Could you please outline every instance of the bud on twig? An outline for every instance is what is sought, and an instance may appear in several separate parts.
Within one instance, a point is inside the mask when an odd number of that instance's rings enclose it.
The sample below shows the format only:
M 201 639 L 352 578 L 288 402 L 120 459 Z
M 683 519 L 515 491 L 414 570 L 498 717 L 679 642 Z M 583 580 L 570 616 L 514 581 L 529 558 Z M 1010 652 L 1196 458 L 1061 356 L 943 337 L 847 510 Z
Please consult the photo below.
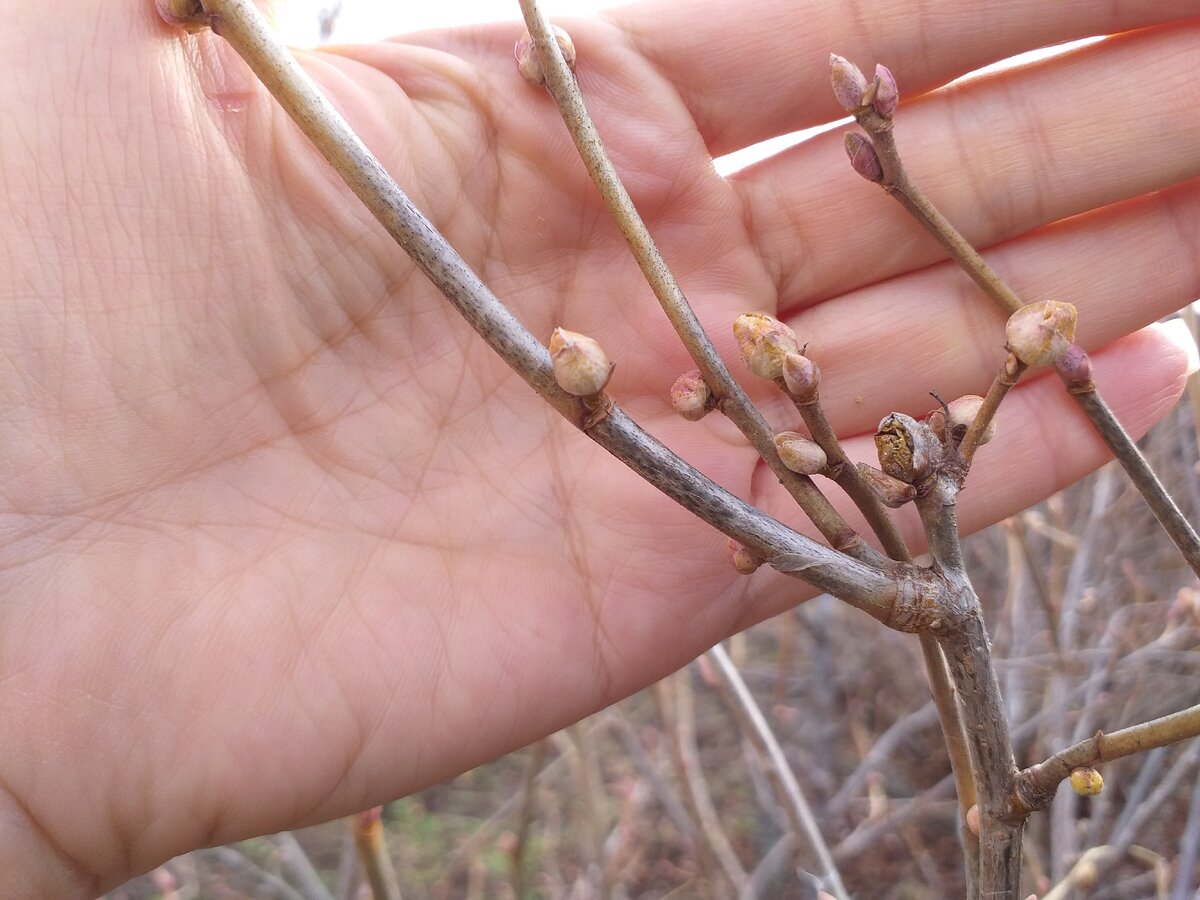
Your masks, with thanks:
M 677 414 L 689 421 L 697 421 L 709 413 L 713 408 L 713 396 L 709 387 L 697 369 L 680 376 L 671 387 L 670 394 L 672 405 Z
M 862 106 L 863 97 L 868 87 L 867 79 L 858 67 L 846 59 L 835 54 L 830 54 L 830 68 L 831 82 L 835 96 L 841 106 L 848 112 L 853 112 Z
M 1096 796 L 1102 792 L 1104 782 L 1102 776 L 1095 768 L 1087 767 L 1081 767 L 1072 770 L 1070 774 L 1070 783 L 1075 792 L 1082 796 Z
M 890 70 L 878 63 L 875 68 L 875 88 L 872 105 L 876 112 L 883 118 L 891 118 L 898 104 L 898 89 L 895 79 Z
M 881 183 L 884 177 L 882 167 L 874 147 L 869 140 L 854 132 L 847 132 L 844 138 L 844 146 L 852 167 L 859 175 L 874 183 Z
M 549 346 L 555 379 L 563 390 L 575 396 L 587 397 L 597 394 L 607 385 L 614 367 L 598 343 L 590 337 L 561 328 L 555 328 L 550 339 Z
M 514 54 L 520 74 L 531 84 L 540 85 L 546 82 L 532 37 L 527 32 L 514 46 Z M 574 72 L 576 59 L 576 51 L 572 39 L 566 31 L 558 26 L 551 25 L 557 43 L 569 68 Z
M 890 508 L 898 508 L 915 499 L 916 495 L 916 489 L 913 485 L 895 478 L 865 463 L 857 463 L 856 468 L 861 479 L 881 503 Z
M 797 473 L 810 476 L 822 473 L 826 468 L 828 462 L 826 453 L 820 446 L 805 436 L 793 431 L 785 431 L 775 434 L 774 442 L 781 460 L 788 469 Z
M 745 362 L 756 375 L 771 380 L 782 377 L 784 360 L 790 354 L 799 352 L 799 344 L 795 334 L 788 326 L 771 316 L 759 313 L 745 313 L 736 318 L 733 325 L 734 334 Z
M 947 407 L 950 413 L 950 441 L 954 444 L 960 443 L 982 407 L 985 398 L 977 395 L 965 395 L 949 403 Z M 946 414 L 941 408 L 929 413 L 925 421 L 943 443 L 947 443 Z M 978 442 L 977 447 L 987 443 L 995 437 L 995 421 L 991 420 Z
M 1043 301 L 1023 307 L 1012 314 L 1006 325 L 1007 348 L 1024 364 L 1031 367 L 1053 363 L 1063 356 L 1073 343 L 1077 316 L 1076 308 L 1072 304 L 1055 301 Z
M 210 27 L 208 14 L 204 10 L 200 0 L 156 0 L 156 8 L 161 18 L 169 24 L 175 26 L 180 27 L 189 32 L 198 32 Z
M 882 470 L 890 476 L 911 484 L 920 481 L 930 474 L 939 455 L 940 443 L 932 428 L 902 413 L 891 413 L 881 421 L 875 436 L 875 443 Z
M 973 804 L 967 811 L 965 819 L 968 830 L 977 836 L 980 834 L 980 813 L 978 804 Z
M 1092 369 L 1089 356 L 1078 344 L 1072 344 L 1062 356 L 1056 361 L 1056 367 L 1062 379 L 1070 385 L 1085 384 L 1091 381 Z
M 733 539 L 729 538 L 727 542 L 727 551 L 734 568 L 741 574 L 746 575 L 753 574 L 765 561 L 748 548 Z
M 817 364 L 807 357 L 798 353 L 791 353 L 785 357 L 783 367 L 783 378 L 788 392 L 797 400 L 804 403 L 811 402 L 816 399 L 821 379 L 821 372 Z

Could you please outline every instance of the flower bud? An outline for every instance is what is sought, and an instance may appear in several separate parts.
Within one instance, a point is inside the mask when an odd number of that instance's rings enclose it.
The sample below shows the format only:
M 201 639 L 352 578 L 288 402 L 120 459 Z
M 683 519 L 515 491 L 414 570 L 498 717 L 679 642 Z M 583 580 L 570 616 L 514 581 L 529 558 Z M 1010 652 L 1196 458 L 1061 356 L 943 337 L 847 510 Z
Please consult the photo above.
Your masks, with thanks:
M 546 82 L 532 37 L 527 32 L 514 46 L 514 54 L 520 74 L 531 84 L 540 85 Z M 569 68 L 574 72 L 576 59 L 576 51 L 573 42 L 567 31 L 553 24 L 551 27 L 557 43 Z
M 817 396 L 821 378 L 821 372 L 817 364 L 807 357 L 798 353 L 790 353 L 785 357 L 783 365 L 783 376 L 787 390 L 795 399 L 806 403 L 815 400 Z
M 830 54 L 830 68 L 831 82 L 835 96 L 839 104 L 848 112 L 853 112 L 862 106 L 863 95 L 867 90 L 869 84 L 860 69 L 848 60 L 835 54 Z
M 1103 786 L 1103 778 L 1096 768 L 1088 767 L 1080 767 L 1072 770 L 1070 774 L 1071 785 L 1077 794 L 1084 796 L 1095 796 L 1101 793 Z
M 805 436 L 793 431 L 778 432 L 774 437 L 774 442 L 781 460 L 788 469 L 796 473 L 810 476 L 822 473 L 826 468 L 828 461 L 825 451 L 817 444 Z
M 965 819 L 968 830 L 977 836 L 980 834 L 980 813 L 978 804 L 973 804 L 967 811 Z
M 1062 356 L 1056 362 L 1057 369 L 1062 379 L 1069 384 L 1085 384 L 1091 381 L 1092 369 L 1089 356 L 1078 344 L 1072 344 Z
M 874 148 L 869 140 L 854 132 L 847 132 L 844 138 L 844 146 L 852 167 L 859 175 L 872 182 L 879 183 L 883 181 L 883 172 L 881 164 Z
M 898 89 L 895 79 L 890 70 L 881 65 L 877 64 L 875 70 L 876 89 L 872 101 L 872 106 L 879 115 L 884 118 L 891 118 L 898 104 Z
M 1076 308 L 1072 304 L 1055 301 L 1042 301 L 1025 306 L 1013 313 L 1006 325 L 1007 348 L 1024 364 L 1031 367 L 1053 363 L 1063 356 L 1073 343 L 1077 316 Z
M 193 33 L 207 29 L 210 25 L 210 16 L 204 11 L 200 0 L 156 0 L 155 4 L 157 11 L 162 19 L 169 24 Z
M 764 560 L 748 548 L 729 537 L 727 541 L 727 552 L 734 567 L 740 574 L 747 575 L 751 574 L 763 564 Z
M 913 485 L 895 478 L 865 463 L 856 463 L 856 469 L 861 479 L 881 503 L 890 508 L 897 508 L 915 499 L 916 495 L 916 489 Z
M 793 331 L 783 323 L 771 316 L 759 313 L 747 313 L 738 316 L 733 325 L 734 334 L 745 362 L 756 375 L 771 380 L 782 377 L 784 360 L 788 354 L 799 352 L 799 343 Z
M 891 413 L 881 421 L 875 436 L 875 443 L 882 470 L 889 475 L 910 484 L 921 480 L 929 474 L 940 454 L 940 443 L 936 435 L 929 426 L 901 413 Z
M 983 397 L 976 395 L 964 395 L 948 404 L 950 415 L 950 441 L 956 444 L 960 443 L 977 416 L 984 401 Z M 943 444 L 947 441 L 945 412 L 939 408 L 928 415 L 925 420 Z M 988 425 L 979 441 L 978 446 L 988 443 L 995 435 L 995 420 L 993 419 Z
M 598 343 L 590 337 L 560 328 L 555 328 L 551 336 L 549 346 L 555 379 L 563 390 L 575 396 L 587 397 L 597 394 L 604 389 L 610 379 L 614 366 Z
M 697 421 L 709 413 L 713 407 L 713 396 L 709 387 L 697 369 L 680 376 L 671 387 L 670 394 L 672 405 L 677 414 L 689 421 Z

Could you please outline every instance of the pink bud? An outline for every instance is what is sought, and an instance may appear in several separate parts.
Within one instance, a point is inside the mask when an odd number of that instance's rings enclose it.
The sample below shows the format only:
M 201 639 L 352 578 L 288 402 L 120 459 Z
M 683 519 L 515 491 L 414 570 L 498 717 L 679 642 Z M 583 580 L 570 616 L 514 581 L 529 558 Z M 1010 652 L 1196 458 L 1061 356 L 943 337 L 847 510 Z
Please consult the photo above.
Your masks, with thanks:
M 916 488 L 911 484 L 899 480 L 865 463 L 857 463 L 856 468 L 860 477 L 876 498 L 888 508 L 897 508 L 915 499 L 916 495 Z
M 848 112 L 853 112 L 861 107 L 863 96 L 869 85 L 862 71 L 848 60 L 835 54 L 830 54 L 831 82 L 835 96 L 841 106 Z
M 614 367 L 598 343 L 590 337 L 561 328 L 555 328 L 551 336 L 549 346 L 555 379 L 563 390 L 575 396 L 592 396 L 602 391 L 609 381 Z
M 869 140 L 854 132 L 847 132 L 844 138 L 844 146 L 853 168 L 858 174 L 870 181 L 877 183 L 882 182 L 884 177 L 881 164 L 874 148 Z
M 978 804 L 973 804 L 968 810 L 966 814 L 966 823 L 968 830 L 977 836 L 980 834 L 980 813 Z
M 774 442 L 781 460 L 788 469 L 797 473 L 810 476 L 822 473 L 826 468 L 828 462 L 826 453 L 820 446 L 805 436 L 793 431 L 778 432 L 774 437 Z
M 759 313 L 745 313 L 734 320 L 733 331 L 744 360 L 753 373 L 770 380 L 782 377 L 784 361 L 787 355 L 799 352 L 799 343 L 794 332 L 788 326 L 771 316 Z
M 877 64 L 875 70 L 876 88 L 872 102 L 872 106 L 879 115 L 884 118 L 891 118 L 898 104 L 898 89 L 895 79 L 890 70 L 883 66 Z
M 531 36 L 527 33 L 514 44 L 514 54 L 520 74 L 531 84 L 540 85 L 546 82 Z M 576 52 L 573 41 L 567 32 L 558 26 L 551 25 L 557 43 L 569 68 L 574 71 L 576 59 Z
M 733 539 L 729 538 L 727 542 L 727 552 L 734 567 L 740 574 L 747 575 L 751 574 L 763 564 L 764 560 L 748 548 Z
M 975 419 L 984 402 L 984 398 L 977 395 L 964 395 L 949 403 L 948 407 L 950 414 L 950 437 L 956 444 L 960 442 Z M 946 441 L 945 413 L 939 408 L 926 417 L 926 421 L 941 441 Z M 978 443 L 980 447 L 992 440 L 995 435 L 996 426 L 994 418 L 988 425 Z
M 792 353 L 785 357 L 783 367 L 783 376 L 787 390 L 798 402 L 809 403 L 816 399 L 821 379 L 821 372 L 817 364 L 807 357 L 798 353 Z
M 1056 363 L 1057 370 L 1064 381 L 1071 385 L 1085 384 L 1091 380 L 1092 374 L 1092 369 L 1089 356 L 1078 344 L 1072 344 Z
M 713 397 L 710 388 L 697 369 L 680 376 L 671 387 L 670 394 L 672 405 L 677 414 L 689 421 L 697 421 L 709 413 L 713 407 Z
M 1053 363 L 1062 357 L 1073 343 L 1077 316 L 1076 308 L 1072 304 L 1055 301 L 1043 301 L 1025 306 L 1013 313 L 1006 324 L 1006 334 L 1008 349 L 1024 364 L 1031 367 Z

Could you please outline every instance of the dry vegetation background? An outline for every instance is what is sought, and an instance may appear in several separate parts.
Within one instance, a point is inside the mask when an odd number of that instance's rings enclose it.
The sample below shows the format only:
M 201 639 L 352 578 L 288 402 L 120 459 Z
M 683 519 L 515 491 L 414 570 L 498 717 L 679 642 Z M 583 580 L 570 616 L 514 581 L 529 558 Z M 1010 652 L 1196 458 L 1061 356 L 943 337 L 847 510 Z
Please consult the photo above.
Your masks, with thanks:
M 701 660 L 656 689 L 643 692 L 545 741 L 384 808 L 384 826 L 405 900 L 432 898 L 639 898 L 735 896 L 724 872 L 743 870 L 750 881 L 743 897 L 815 898 L 804 849 L 795 857 L 763 766 Z M 1110 465 L 1091 479 L 967 541 L 973 575 L 985 603 L 1020 766 L 1032 763 L 1100 728 L 1111 730 L 1190 706 L 1200 694 L 1200 588 L 1118 469 Z M 740 635 L 728 647 L 782 742 L 854 898 L 929 900 L 962 896 L 955 807 L 947 759 L 926 687 L 916 639 L 887 629 L 825 596 Z M 1027 887 L 1041 896 L 1071 871 L 1080 887 L 1062 897 L 1183 899 L 1199 896 L 1196 858 L 1200 843 L 1200 741 L 1106 763 L 1102 795 L 1084 800 L 1064 785 L 1053 808 L 1032 818 L 1024 852 Z M 364 899 L 348 822 L 340 822 L 188 854 L 108 895 L 113 900 L 223 900 L 227 898 Z M 1200 389 L 1194 375 L 1187 398 L 1141 445 L 1190 519 L 1200 518 L 1197 429 Z M 711 797 L 713 816 L 690 814 L 677 763 L 681 755 L 699 766 L 692 785 Z M 700 836 L 705 825 L 719 829 L 731 852 L 722 863 Z

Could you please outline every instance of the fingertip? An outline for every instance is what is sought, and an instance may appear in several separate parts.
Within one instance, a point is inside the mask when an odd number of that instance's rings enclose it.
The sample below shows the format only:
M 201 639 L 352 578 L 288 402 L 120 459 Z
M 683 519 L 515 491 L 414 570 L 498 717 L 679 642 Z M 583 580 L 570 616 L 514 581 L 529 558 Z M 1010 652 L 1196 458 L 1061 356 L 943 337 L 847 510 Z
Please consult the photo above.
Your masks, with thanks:
M 1183 374 L 1188 377 L 1200 370 L 1200 355 L 1195 338 L 1187 322 L 1181 316 L 1149 326 L 1148 330 L 1157 334 L 1170 353 L 1178 355 L 1184 368 Z

